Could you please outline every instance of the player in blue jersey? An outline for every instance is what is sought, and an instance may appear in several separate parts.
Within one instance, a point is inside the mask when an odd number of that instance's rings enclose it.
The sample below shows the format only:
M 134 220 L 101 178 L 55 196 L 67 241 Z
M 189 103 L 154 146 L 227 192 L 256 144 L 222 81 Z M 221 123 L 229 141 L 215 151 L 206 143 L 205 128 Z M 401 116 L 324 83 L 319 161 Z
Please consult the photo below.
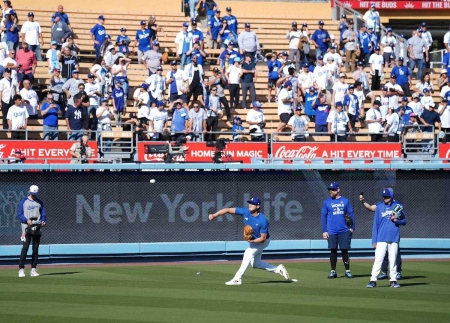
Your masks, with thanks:
M 338 247 L 341 249 L 342 257 L 346 271 L 344 276 L 348 278 L 354 278 L 350 271 L 350 267 L 348 250 L 351 248 L 351 243 L 352 235 L 355 229 L 355 219 L 352 206 L 347 198 L 340 195 L 340 185 L 336 182 L 331 182 L 328 186 L 330 197 L 325 200 L 322 207 L 321 216 L 322 230 L 324 239 L 328 240 L 328 247 L 331 251 L 330 258 L 331 272 L 328 278 L 337 278 L 336 268 L 337 258 L 337 251 Z M 351 225 L 349 226 L 345 218 L 347 214 L 351 217 Z
M 401 286 L 397 283 L 397 256 L 400 237 L 400 225 L 406 225 L 407 222 L 405 216 L 402 204 L 394 200 L 394 193 L 392 188 L 384 188 L 382 194 L 383 202 L 378 203 L 376 206 L 372 234 L 372 245 L 375 249 L 375 259 L 371 274 L 371 278 L 366 287 L 368 288 L 372 288 L 376 286 L 377 276 L 381 268 L 386 252 L 389 254 L 390 283 L 390 287 L 397 288 Z M 398 205 L 401 207 L 401 212 L 399 217 L 394 216 L 394 211 Z
M 40 227 L 46 226 L 46 211 L 43 202 L 39 199 L 37 197 L 39 190 L 38 186 L 32 185 L 29 190 L 28 196 L 21 199 L 17 210 L 19 219 L 22 224 L 22 228 L 25 229 L 25 236 L 19 262 L 19 270 L 18 277 L 25 277 L 25 262 L 31 240 L 32 242 L 32 259 L 30 276 L 35 277 L 40 276 L 36 270 L 38 259 L 38 251 L 40 243 L 41 234 Z
M 290 279 L 288 272 L 282 264 L 274 266 L 262 261 L 261 258 L 263 250 L 268 247 L 270 242 L 269 223 L 265 216 L 260 212 L 261 202 L 259 198 L 254 197 L 247 201 L 250 204 L 248 208 L 239 207 L 233 208 L 224 208 L 215 213 L 209 215 L 209 220 L 212 220 L 220 216 L 227 214 L 233 214 L 240 215 L 244 221 L 244 225 L 250 225 L 254 231 L 252 239 L 248 240 L 249 244 L 248 248 L 245 250 L 242 262 L 240 267 L 233 279 L 225 283 L 227 285 L 242 285 L 242 277 L 250 264 L 253 268 L 264 269 L 271 272 L 282 275 L 286 280 Z

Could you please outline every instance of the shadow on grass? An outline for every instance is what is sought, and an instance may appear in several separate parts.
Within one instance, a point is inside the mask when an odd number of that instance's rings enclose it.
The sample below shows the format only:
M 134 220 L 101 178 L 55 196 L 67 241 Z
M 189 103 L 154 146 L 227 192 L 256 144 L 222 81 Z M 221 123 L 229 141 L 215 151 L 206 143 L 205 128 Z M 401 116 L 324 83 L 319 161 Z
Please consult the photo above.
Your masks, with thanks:
M 406 287 L 418 286 L 423 285 L 429 285 L 431 284 L 423 282 L 411 283 L 402 283 L 400 280 L 399 283 L 401 287 L 401 288 Z M 386 281 L 386 285 L 377 283 L 377 287 L 375 288 L 391 288 L 388 281 Z
M 61 275 L 67 275 L 78 274 L 82 272 L 60 272 L 58 273 L 54 273 L 40 274 L 40 276 L 46 276 Z
M 250 282 L 246 284 L 286 284 L 297 283 L 295 282 L 290 280 L 286 280 L 282 281 L 277 280 L 275 281 L 270 281 L 254 282 Z
M 356 278 L 360 278 L 369 277 L 370 279 L 371 275 L 369 274 L 355 275 L 354 273 L 353 277 Z M 341 276 L 344 277 L 346 276 Z

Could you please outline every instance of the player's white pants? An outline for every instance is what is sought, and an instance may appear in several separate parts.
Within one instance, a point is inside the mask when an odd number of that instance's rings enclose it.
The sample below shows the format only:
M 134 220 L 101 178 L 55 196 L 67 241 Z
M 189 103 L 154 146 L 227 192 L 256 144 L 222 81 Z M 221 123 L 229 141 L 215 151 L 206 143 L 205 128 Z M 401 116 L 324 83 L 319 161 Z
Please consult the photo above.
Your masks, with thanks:
M 270 244 L 270 239 L 268 239 L 262 243 L 250 243 L 248 248 L 245 250 L 243 258 L 241 265 L 234 278 L 237 279 L 241 279 L 250 264 L 254 268 L 264 269 L 268 271 L 275 272 L 277 267 L 269 264 L 265 262 L 261 261 L 262 251 Z
M 389 257 L 390 281 L 396 281 L 397 270 L 396 259 L 398 251 L 398 243 L 378 242 L 376 246 L 375 253 L 375 259 L 371 274 L 371 278 L 370 281 L 376 281 L 379 273 L 381 269 L 382 263 L 386 253 L 388 250 Z

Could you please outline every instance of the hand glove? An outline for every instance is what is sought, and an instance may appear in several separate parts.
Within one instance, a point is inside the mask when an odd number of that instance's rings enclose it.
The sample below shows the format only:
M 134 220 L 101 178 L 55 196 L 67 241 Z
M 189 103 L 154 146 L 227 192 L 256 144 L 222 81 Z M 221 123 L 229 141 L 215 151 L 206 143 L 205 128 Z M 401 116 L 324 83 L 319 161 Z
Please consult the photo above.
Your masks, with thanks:
M 394 208 L 392 212 L 391 220 L 395 219 L 399 219 L 401 215 L 403 210 L 403 206 L 399 204 L 397 204 Z
M 244 239 L 247 241 L 253 240 L 252 239 L 254 232 L 253 228 L 249 225 L 246 225 L 244 228 Z
M 353 221 L 350 215 L 349 214 L 345 214 L 345 221 L 347 225 L 348 228 L 352 228 L 353 226 Z

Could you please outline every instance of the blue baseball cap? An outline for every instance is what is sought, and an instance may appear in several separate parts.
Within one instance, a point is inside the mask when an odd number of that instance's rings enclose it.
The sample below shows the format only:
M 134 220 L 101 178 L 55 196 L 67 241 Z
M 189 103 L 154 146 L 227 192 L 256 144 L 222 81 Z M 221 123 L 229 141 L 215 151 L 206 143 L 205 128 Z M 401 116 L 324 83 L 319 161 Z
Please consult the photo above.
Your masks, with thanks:
M 316 90 L 316 88 L 314 87 L 310 87 L 309 90 L 311 92 L 315 92 Z
M 363 66 L 364 65 L 362 61 L 358 61 L 357 64 L 357 66 Z
M 247 201 L 247 203 L 255 205 L 261 205 L 261 203 L 260 199 L 256 197 L 252 197 L 251 199 Z
M 350 89 L 354 89 L 355 88 L 354 84 L 352 84 L 348 86 L 349 91 Z
M 79 74 L 79 71 L 77 70 L 73 70 L 71 73 L 72 75 L 75 74 Z
M 399 56 L 398 61 L 404 61 L 404 58 L 402 57 L 400 57 Z
M 287 80 L 284 84 L 284 86 L 288 87 L 286 86 L 292 86 L 292 82 L 288 80 L 288 82 Z
M 386 91 L 389 89 L 385 86 L 383 86 L 382 89 L 382 91 Z
M 261 108 L 263 106 L 262 103 L 261 103 L 258 101 L 254 101 L 253 103 L 253 107 L 256 107 Z
M 235 57 L 234 60 L 234 62 L 240 62 L 241 60 L 241 58 L 237 57 Z
M 423 88 L 423 93 L 427 93 L 431 91 L 427 88 Z
M 105 20 L 105 17 L 102 15 L 101 15 L 97 18 L 100 20 Z
M 302 65 L 303 68 L 308 68 L 309 66 L 309 64 L 307 63 L 305 63 L 303 64 Z
M 145 20 L 141 20 L 140 25 L 146 25 L 146 21 Z
M 336 190 L 340 188 L 340 186 L 338 182 L 331 182 L 328 186 L 328 190 Z
M 191 24 L 197 24 L 197 22 L 195 18 L 191 18 Z
M 146 90 L 148 90 L 148 84 L 144 83 L 143 84 L 142 83 L 140 87 Z
M 108 102 L 109 99 L 107 97 L 103 97 L 101 100 L 101 102 Z
M 387 188 L 383 189 L 382 193 L 382 197 L 387 197 L 392 198 L 394 197 L 394 193 L 392 189 L 393 188 Z
M 184 27 L 188 27 L 190 25 L 186 22 L 185 22 L 181 25 Z
M 94 78 L 95 76 L 91 73 L 90 72 L 87 76 L 87 78 Z
M 157 41 L 155 41 L 151 44 L 154 46 L 159 46 L 159 42 Z
M 377 45 L 375 48 L 375 51 L 379 51 L 380 50 L 380 46 Z
M 124 27 L 123 26 L 120 30 L 122 33 L 122 31 L 126 31 L 128 30 Z
M 406 97 L 402 97 L 401 101 L 404 102 L 408 102 L 408 98 Z
M 244 27 L 245 25 L 245 28 L 250 28 L 250 24 L 249 23 L 245 23 Z
M 335 103 L 335 107 L 337 108 L 338 107 L 343 107 L 343 106 L 342 102 L 339 101 Z
M 157 103 L 158 108 L 160 106 L 165 106 L 166 104 L 166 102 L 162 100 L 158 100 Z
M 323 56 L 319 55 L 317 58 L 317 60 L 323 60 Z
M 318 21 L 319 26 L 320 25 L 324 25 L 325 24 L 323 20 L 319 20 L 321 21 Z
M 387 30 L 387 32 L 392 32 L 393 31 L 391 27 L 388 27 Z

